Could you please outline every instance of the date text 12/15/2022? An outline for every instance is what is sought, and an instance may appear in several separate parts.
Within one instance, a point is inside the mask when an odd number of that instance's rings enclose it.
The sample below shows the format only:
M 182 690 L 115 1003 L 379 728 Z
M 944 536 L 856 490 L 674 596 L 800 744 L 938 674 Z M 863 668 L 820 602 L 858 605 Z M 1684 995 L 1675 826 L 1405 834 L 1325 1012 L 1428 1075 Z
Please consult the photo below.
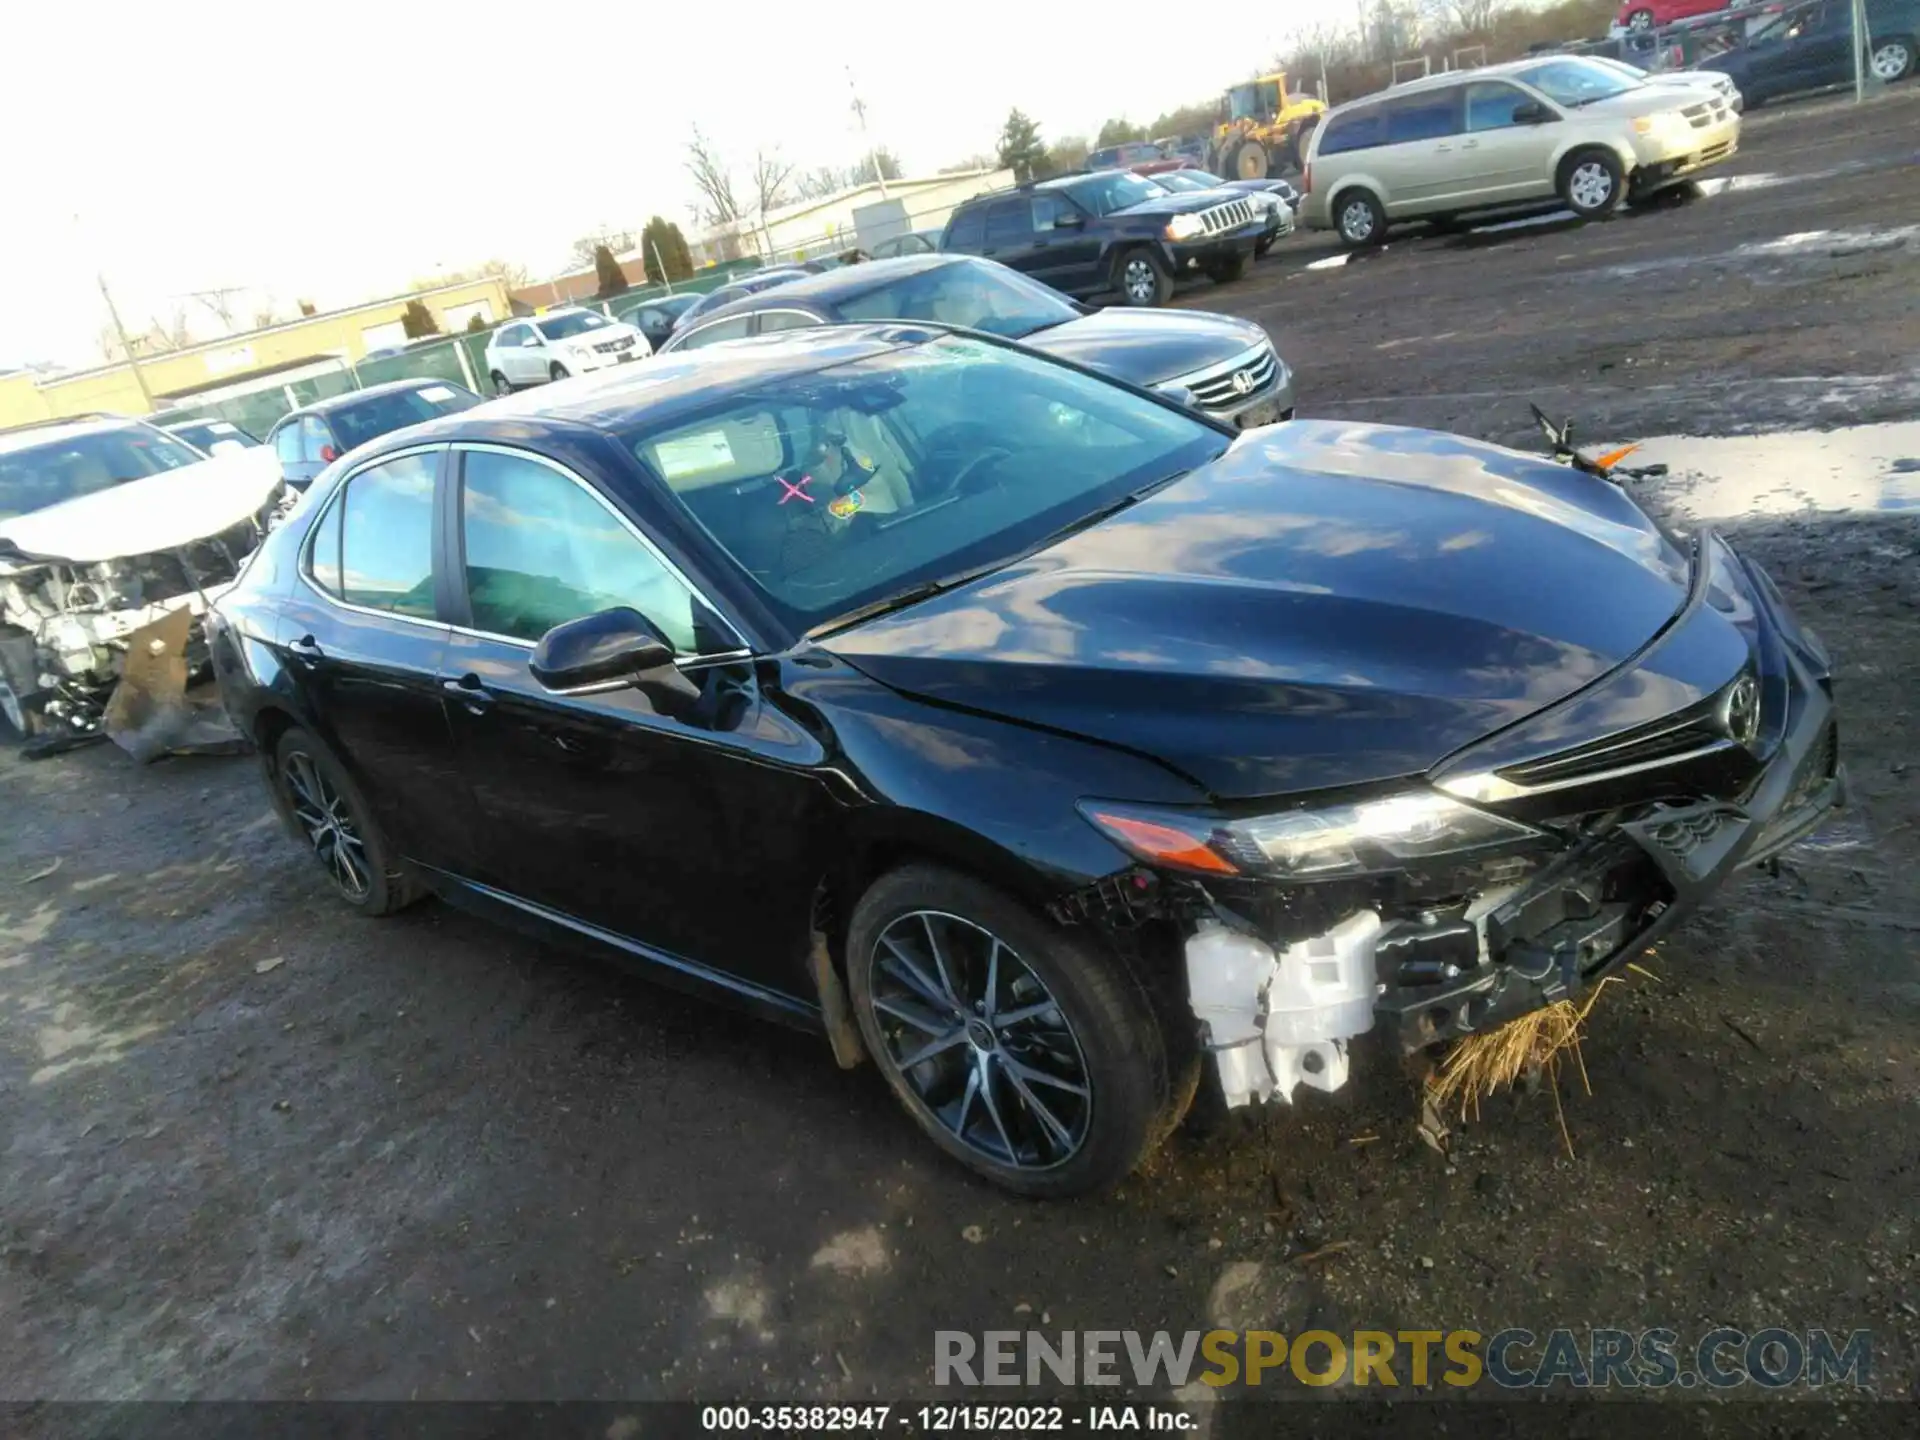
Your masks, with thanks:
M 993 1434 L 1086 1431 L 1182 1432 L 1196 1429 L 1200 1422 L 1195 1415 L 1170 1405 L 1118 1404 L 1092 1406 L 957 1404 L 921 1405 L 704 1405 L 700 1412 L 700 1428 L 706 1432 L 767 1433 L 809 1432 L 876 1435 L 892 1433 L 927 1434 L 960 1432 Z

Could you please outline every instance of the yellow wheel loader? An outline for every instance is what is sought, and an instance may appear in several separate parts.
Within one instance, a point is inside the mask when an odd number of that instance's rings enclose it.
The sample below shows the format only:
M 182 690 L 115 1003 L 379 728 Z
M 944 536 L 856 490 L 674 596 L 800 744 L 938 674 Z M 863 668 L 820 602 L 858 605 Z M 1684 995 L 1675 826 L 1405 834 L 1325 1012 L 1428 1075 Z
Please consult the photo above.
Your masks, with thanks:
M 1288 77 L 1283 72 L 1262 76 L 1227 89 L 1222 96 L 1220 115 L 1210 146 L 1212 169 L 1228 178 L 1258 179 L 1300 167 L 1307 137 L 1328 107 L 1316 97 L 1288 87 Z

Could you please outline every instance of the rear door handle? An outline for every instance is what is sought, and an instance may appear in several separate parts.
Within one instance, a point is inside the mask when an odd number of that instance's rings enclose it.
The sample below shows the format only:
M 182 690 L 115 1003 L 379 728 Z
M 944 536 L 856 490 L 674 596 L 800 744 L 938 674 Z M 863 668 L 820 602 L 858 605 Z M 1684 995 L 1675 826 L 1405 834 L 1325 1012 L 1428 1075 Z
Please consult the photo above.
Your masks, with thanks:
M 287 649 L 292 657 L 310 667 L 322 658 L 324 652 L 311 633 L 289 642 Z
M 441 689 L 451 698 L 457 699 L 471 715 L 481 715 L 487 712 L 494 702 L 494 697 L 476 674 L 468 673 L 456 679 L 446 679 L 441 682 Z
M 1469 140 L 1462 143 L 1461 149 L 1477 148 L 1479 143 L 1477 140 Z

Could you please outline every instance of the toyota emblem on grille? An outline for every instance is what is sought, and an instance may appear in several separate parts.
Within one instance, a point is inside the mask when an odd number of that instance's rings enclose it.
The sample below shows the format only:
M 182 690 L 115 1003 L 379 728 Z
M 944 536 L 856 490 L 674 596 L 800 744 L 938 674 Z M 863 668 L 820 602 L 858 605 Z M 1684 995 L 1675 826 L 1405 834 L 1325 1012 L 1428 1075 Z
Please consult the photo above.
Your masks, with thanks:
M 1756 680 L 1750 675 L 1744 675 L 1730 688 L 1722 708 L 1722 722 L 1729 737 L 1743 745 L 1751 745 L 1757 736 L 1760 722 L 1760 693 Z
M 1239 395 L 1246 395 L 1254 388 L 1253 374 L 1250 369 L 1242 369 L 1234 373 L 1231 379 L 1232 389 Z

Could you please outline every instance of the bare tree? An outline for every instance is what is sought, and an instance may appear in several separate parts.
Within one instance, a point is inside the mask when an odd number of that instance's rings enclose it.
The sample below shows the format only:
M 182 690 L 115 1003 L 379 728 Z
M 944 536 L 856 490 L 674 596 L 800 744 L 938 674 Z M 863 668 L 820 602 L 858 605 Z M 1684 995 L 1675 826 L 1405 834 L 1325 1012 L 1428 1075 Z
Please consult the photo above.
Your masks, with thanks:
M 1455 29 L 1465 34 L 1483 33 L 1490 29 L 1495 18 L 1506 6 L 1507 0 L 1449 0 L 1447 7 Z
M 637 248 L 637 239 L 633 233 L 625 230 L 604 230 L 577 239 L 572 244 L 571 257 L 579 268 L 586 269 L 595 267 L 597 251 L 604 245 L 615 255 L 627 253 Z
M 687 167 L 702 198 L 699 214 L 712 226 L 728 225 L 742 218 L 742 208 L 735 194 L 732 175 L 716 148 L 708 141 L 696 126 L 687 147 L 688 156 Z
M 801 199 L 810 200 L 824 198 L 848 187 L 845 172 L 835 167 L 824 166 L 813 169 L 797 177 L 793 183 L 796 192 Z
M 796 167 L 782 159 L 776 150 L 772 154 L 762 151 L 756 153 L 753 180 L 756 210 L 761 216 L 787 202 L 786 189 Z

